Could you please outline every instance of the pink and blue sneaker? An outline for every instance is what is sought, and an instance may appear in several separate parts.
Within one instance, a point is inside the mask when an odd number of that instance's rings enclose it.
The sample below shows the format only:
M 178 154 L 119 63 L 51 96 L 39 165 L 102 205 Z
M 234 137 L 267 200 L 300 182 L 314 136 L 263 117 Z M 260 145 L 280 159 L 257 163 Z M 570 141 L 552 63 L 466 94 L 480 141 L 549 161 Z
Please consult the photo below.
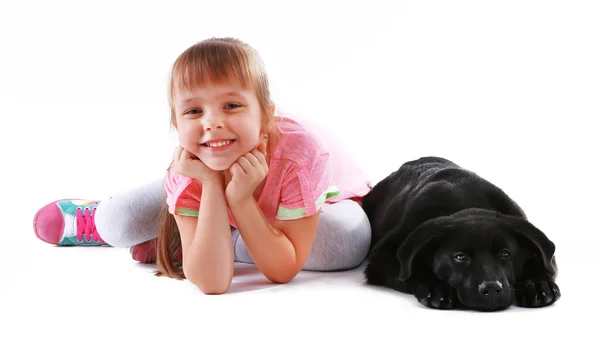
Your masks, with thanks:
M 50 244 L 61 246 L 90 246 L 107 245 L 101 238 L 96 229 L 94 218 L 97 206 L 101 202 L 97 200 L 65 199 L 61 199 L 48 204 L 41 208 L 36 214 L 33 221 L 34 231 L 37 237 L 41 240 Z
M 36 213 L 33 224 L 35 233 L 38 238 L 43 241 L 53 245 L 64 246 L 89 246 L 108 245 L 97 232 L 94 220 L 96 209 L 100 201 L 96 200 L 68 199 L 62 199 L 50 203 L 44 206 Z M 144 263 L 154 263 L 156 259 L 156 239 L 135 245 L 130 248 L 130 252 L 134 260 Z

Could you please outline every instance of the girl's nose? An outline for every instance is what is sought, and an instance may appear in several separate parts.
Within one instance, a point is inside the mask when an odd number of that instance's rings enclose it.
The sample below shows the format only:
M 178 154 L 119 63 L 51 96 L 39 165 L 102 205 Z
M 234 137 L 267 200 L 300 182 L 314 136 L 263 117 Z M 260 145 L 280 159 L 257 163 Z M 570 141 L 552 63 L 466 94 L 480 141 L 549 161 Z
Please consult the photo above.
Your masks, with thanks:
M 204 125 L 204 129 L 208 131 L 222 128 L 223 126 L 222 121 L 212 120 L 207 122 Z
M 204 129 L 208 131 L 223 128 L 223 121 L 222 116 L 217 113 L 208 113 L 208 111 L 206 116 L 205 114 Z

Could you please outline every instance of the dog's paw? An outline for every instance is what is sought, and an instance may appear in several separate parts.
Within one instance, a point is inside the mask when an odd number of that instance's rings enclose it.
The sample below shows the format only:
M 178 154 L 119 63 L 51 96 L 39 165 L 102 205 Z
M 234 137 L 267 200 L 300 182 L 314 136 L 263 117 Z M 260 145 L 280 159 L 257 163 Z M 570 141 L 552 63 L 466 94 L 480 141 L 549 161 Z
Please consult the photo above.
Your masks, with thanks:
M 536 281 L 528 280 L 516 286 L 515 291 L 515 304 L 522 307 L 534 308 L 547 306 L 552 304 L 558 300 L 561 296 L 560 290 L 556 283 L 552 281 L 543 281 L 545 280 Z
M 452 309 L 457 307 L 459 302 L 457 297 L 456 290 L 443 282 L 439 282 L 434 284 L 421 283 L 415 292 L 415 296 L 420 303 L 428 307 L 438 309 Z

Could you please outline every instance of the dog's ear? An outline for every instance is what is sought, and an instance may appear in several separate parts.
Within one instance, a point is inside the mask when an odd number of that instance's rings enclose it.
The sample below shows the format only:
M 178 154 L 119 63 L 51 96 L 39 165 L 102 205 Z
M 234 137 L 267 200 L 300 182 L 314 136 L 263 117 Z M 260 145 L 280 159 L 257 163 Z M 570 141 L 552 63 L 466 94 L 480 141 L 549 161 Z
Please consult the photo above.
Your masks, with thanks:
M 455 225 L 449 217 L 441 217 L 439 218 L 431 219 L 421 224 L 411 233 L 408 236 L 398 249 L 396 254 L 400 264 L 400 269 L 399 280 L 404 281 L 408 279 L 411 276 L 414 258 L 419 252 L 439 238 L 448 233 Z
M 554 275 L 556 271 L 555 265 L 553 263 L 553 259 L 555 251 L 555 245 L 542 231 L 526 220 L 516 218 L 510 226 L 510 230 L 515 237 L 531 251 L 535 254 L 539 261 L 547 272 Z

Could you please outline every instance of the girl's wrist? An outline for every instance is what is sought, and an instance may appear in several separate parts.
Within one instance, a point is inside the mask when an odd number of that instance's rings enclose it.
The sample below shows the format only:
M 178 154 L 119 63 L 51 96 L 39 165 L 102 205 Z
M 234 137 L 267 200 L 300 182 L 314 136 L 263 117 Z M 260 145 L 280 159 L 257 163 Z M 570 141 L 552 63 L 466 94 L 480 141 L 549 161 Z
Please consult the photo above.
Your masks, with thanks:
M 252 195 L 248 196 L 247 196 L 239 198 L 227 198 L 227 202 L 229 207 L 233 210 L 243 209 L 248 206 L 252 205 L 252 202 L 254 199 Z
M 201 182 L 203 186 L 216 186 L 223 187 L 224 183 L 224 180 L 222 174 L 218 173 L 217 172 L 214 176 L 208 177 L 195 177 L 195 179 Z

